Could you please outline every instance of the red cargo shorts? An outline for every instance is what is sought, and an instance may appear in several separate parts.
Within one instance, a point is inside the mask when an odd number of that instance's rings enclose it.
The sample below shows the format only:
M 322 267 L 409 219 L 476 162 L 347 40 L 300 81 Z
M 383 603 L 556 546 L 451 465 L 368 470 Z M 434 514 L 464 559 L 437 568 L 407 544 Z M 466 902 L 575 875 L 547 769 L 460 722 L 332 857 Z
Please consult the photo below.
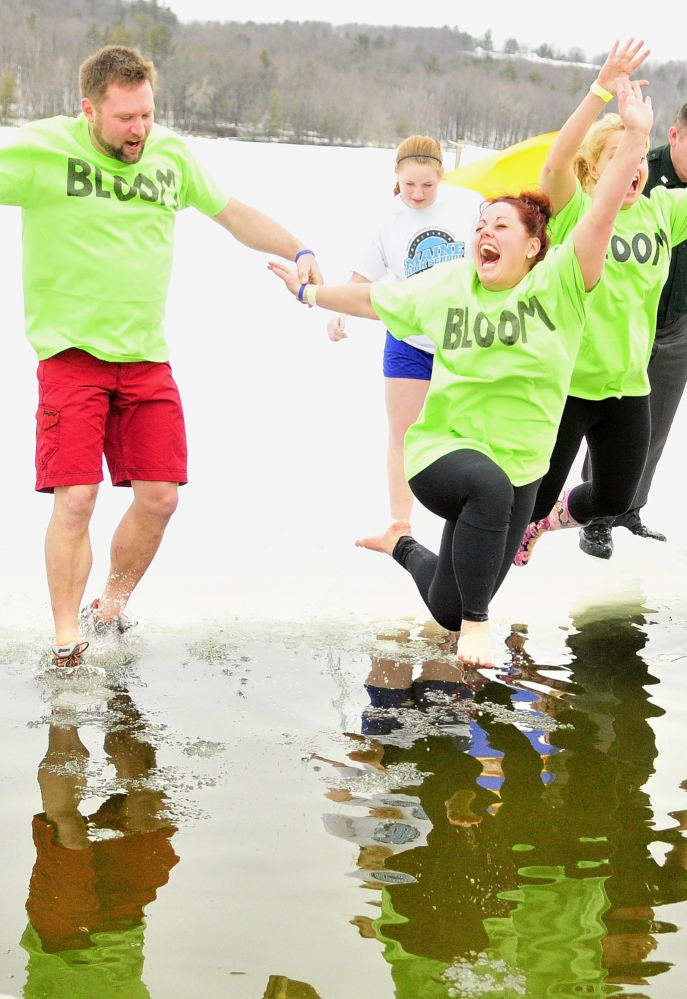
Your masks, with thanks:
M 100 360 L 84 350 L 71 348 L 38 363 L 39 401 L 37 413 L 36 490 L 51 493 L 55 487 L 100 483 L 103 479 L 102 458 L 105 454 L 113 486 L 131 486 L 131 480 L 187 482 L 187 451 L 183 412 L 178 390 L 168 363 L 142 361 L 118 363 Z

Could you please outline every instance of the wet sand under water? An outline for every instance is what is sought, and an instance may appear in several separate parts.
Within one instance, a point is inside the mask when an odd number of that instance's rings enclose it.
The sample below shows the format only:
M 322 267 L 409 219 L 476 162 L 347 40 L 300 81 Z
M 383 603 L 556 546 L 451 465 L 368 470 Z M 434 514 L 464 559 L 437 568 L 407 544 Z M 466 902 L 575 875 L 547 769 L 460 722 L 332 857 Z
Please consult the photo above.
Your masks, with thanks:
M 131 604 L 140 626 L 121 646 L 93 643 L 90 671 L 57 680 L 40 665 L 51 634 L 40 550 L 51 501 L 32 494 L 33 358 L 20 336 L 16 214 L 3 209 L 8 234 L 6 324 L 9 371 L 0 405 L 8 434 L 0 596 L 0 678 L 3 700 L 0 836 L 5 855 L 0 926 L 0 992 L 19 998 L 181 999 L 189 995 L 246 999 L 390 999 L 621 994 L 676 999 L 684 994 L 687 857 L 681 828 L 687 803 L 682 746 L 687 699 L 684 601 L 687 531 L 674 512 L 686 418 L 681 410 L 644 519 L 670 536 L 666 546 L 616 532 L 616 554 L 605 564 L 580 553 L 575 532 L 542 541 L 529 568 L 513 571 L 493 605 L 493 629 L 502 662 L 490 676 L 456 669 L 450 645 L 432 629 L 409 580 L 392 560 L 353 548 L 352 540 L 385 518 L 383 398 L 379 370 L 382 330 L 351 321 L 349 341 L 332 346 L 325 338 L 323 316 L 287 300 L 258 257 L 232 245 L 218 228 L 188 212 L 181 216 L 168 326 L 189 423 L 191 480 L 159 557 Z M 356 249 L 350 220 L 366 216 L 388 186 L 389 151 L 300 149 L 196 141 L 199 151 L 242 200 L 253 201 L 316 244 L 329 279 L 344 280 Z M 129 497 L 104 486 L 93 529 L 96 560 L 90 596 L 103 578 L 108 534 Z M 429 546 L 438 540 L 438 523 L 418 510 L 415 532 Z M 311 185 L 307 205 L 287 193 L 305 172 Z M 369 191 L 350 191 L 351 170 L 370 175 Z M 43 820 L 41 795 L 59 823 Z

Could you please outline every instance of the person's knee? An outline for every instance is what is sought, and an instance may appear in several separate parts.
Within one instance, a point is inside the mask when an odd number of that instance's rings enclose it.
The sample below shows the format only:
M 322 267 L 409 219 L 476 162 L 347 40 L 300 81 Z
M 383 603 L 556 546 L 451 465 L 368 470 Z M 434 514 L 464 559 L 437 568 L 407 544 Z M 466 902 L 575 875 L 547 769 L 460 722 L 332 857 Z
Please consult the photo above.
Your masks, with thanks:
M 513 486 L 505 472 L 493 462 L 488 459 L 475 468 L 474 474 L 467 484 L 467 497 L 465 505 L 465 518 L 487 527 L 497 523 L 508 523 L 513 507 L 514 495 Z
M 54 492 L 55 506 L 55 512 L 62 521 L 74 526 L 80 526 L 89 522 L 93 512 L 98 492 L 98 484 L 56 487 Z
M 396 428 L 390 425 L 388 439 L 388 446 L 390 451 L 403 453 L 404 449 L 405 437 L 407 430 Z
M 177 509 L 178 501 L 178 483 L 164 482 L 147 482 L 139 485 L 135 492 L 135 503 L 139 510 L 145 515 L 164 522 L 168 521 Z

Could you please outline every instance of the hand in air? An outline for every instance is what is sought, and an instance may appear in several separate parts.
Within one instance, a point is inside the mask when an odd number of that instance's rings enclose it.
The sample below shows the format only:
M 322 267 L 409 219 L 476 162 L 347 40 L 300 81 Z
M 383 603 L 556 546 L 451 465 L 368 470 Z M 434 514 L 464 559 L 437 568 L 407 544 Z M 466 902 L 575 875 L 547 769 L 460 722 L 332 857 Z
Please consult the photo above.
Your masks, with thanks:
M 641 83 L 637 81 L 631 81 L 626 77 L 622 77 L 617 80 L 618 86 L 617 92 L 619 108 L 619 112 L 626 129 L 630 131 L 637 131 L 649 136 L 653 125 L 653 114 L 651 98 L 642 94 Z
M 333 317 L 329 322 L 327 326 L 327 333 L 330 340 L 334 342 L 347 338 L 345 330 L 346 315 L 340 314 Z
M 624 77 L 629 77 L 646 59 L 650 53 L 650 49 L 643 49 L 644 44 L 643 40 L 636 42 L 631 37 L 621 48 L 618 41 L 615 42 L 607 58 L 598 75 L 598 82 L 601 87 L 611 94 L 617 94 L 618 79 Z M 637 81 L 640 86 L 647 86 L 649 81 L 643 80 Z

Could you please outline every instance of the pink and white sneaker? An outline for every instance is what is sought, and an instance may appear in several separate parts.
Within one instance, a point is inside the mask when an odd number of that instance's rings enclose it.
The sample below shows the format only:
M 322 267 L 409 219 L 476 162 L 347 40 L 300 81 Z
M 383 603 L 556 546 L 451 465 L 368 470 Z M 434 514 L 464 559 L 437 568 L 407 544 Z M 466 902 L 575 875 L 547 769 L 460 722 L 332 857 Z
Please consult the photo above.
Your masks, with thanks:
M 568 500 L 571 490 L 562 493 L 548 516 L 537 521 L 530 523 L 524 535 L 514 560 L 514 565 L 523 566 L 528 564 L 534 547 L 537 541 L 547 532 L 576 527 L 581 527 L 580 523 L 573 518 L 568 509 Z

